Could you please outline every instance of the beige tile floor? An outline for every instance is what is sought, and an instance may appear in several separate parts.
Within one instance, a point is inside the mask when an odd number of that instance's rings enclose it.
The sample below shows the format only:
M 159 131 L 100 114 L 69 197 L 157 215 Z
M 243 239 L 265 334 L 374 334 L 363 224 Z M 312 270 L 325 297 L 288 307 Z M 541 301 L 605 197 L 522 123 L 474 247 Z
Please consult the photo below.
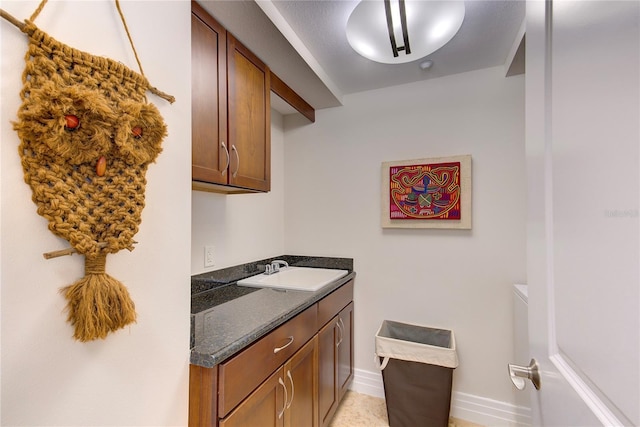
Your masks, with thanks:
M 385 403 L 384 399 L 370 396 L 351 391 L 348 391 L 338 409 L 330 427 L 389 427 L 387 416 Z M 482 427 L 477 424 L 453 418 L 450 418 L 449 427 Z

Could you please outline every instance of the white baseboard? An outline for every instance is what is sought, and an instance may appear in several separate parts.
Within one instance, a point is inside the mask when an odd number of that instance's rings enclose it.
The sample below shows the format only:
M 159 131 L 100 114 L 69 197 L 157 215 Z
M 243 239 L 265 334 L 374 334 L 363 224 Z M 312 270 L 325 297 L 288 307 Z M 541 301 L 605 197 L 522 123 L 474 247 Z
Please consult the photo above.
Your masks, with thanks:
M 531 425 L 531 412 L 530 408 L 515 405 L 505 402 L 465 393 L 459 392 L 453 392 L 452 399 L 451 416 L 486 426 L 522 426 Z
M 453 391 L 452 396 L 451 409 L 450 413 L 452 417 L 486 426 L 522 426 L 531 424 L 531 409 L 525 407 L 470 394 Z M 355 369 L 354 376 L 350 389 L 356 392 L 377 397 L 384 398 L 384 387 L 381 373 Z
M 380 398 L 384 398 L 384 389 L 382 375 L 380 372 L 374 372 L 358 369 L 354 369 L 354 378 L 349 388 L 356 392 Z

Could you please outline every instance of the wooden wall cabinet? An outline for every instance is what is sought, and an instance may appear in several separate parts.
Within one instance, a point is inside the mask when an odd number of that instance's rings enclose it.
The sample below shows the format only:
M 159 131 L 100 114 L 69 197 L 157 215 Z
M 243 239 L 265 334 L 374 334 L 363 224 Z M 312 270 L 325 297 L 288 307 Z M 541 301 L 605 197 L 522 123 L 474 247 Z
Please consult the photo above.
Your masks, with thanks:
M 230 193 L 265 191 L 270 191 L 270 72 L 267 66 L 229 33 L 196 2 L 192 2 L 192 178 L 194 189 Z

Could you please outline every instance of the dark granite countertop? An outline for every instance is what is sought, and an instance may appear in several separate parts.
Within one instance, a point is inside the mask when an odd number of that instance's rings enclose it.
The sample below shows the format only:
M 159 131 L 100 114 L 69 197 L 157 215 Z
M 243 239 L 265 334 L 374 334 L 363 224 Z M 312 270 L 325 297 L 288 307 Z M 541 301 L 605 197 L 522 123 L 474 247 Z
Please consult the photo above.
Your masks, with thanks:
M 348 258 L 283 256 L 206 273 L 192 277 L 191 334 L 191 349 L 190 364 L 206 367 L 213 367 L 257 340 L 355 277 L 353 270 L 353 260 Z M 287 290 L 286 291 L 267 288 L 252 288 L 235 285 L 237 281 L 264 271 L 264 265 L 275 259 L 283 259 L 293 266 L 301 266 L 342 269 L 350 271 L 347 275 L 315 292 Z

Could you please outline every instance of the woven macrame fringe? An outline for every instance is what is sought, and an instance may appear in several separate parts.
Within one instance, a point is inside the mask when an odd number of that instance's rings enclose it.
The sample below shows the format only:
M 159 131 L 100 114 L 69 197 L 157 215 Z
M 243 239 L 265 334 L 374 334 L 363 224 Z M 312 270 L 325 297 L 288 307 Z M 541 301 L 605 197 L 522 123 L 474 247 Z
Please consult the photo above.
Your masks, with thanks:
M 107 254 L 102 254 L 97 258 L 85 258 L 85 276 L 71 285 L 60 290 L 67 299 L 68 322 L 74 327 L 74 339 L 83 342 L 106 338 L 110 332 L 114 332 L 136 321 L 135 306 L 125 286 L 120 282 L 104 272 L 104 266 Z

